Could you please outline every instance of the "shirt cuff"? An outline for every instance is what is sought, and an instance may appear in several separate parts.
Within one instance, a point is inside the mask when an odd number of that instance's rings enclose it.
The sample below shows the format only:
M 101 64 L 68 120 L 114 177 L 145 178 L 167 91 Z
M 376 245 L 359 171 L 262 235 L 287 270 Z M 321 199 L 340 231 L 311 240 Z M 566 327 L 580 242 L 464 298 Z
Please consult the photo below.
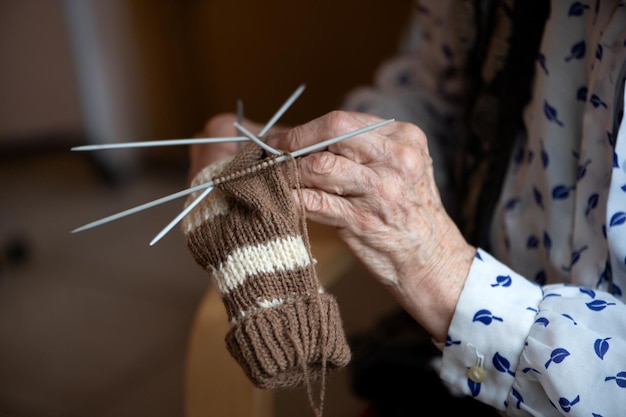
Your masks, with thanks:
M 443 357 L 440 377 L 455 391 L 459 391 L 501 410 L 506 409 L 506 401 L 515 377 L 515 372 L 528 335 L 534 322 L 543 293 L 541 287 L 527 280 L 481 249 L 478 249 L 453 317 L 443 351 Z

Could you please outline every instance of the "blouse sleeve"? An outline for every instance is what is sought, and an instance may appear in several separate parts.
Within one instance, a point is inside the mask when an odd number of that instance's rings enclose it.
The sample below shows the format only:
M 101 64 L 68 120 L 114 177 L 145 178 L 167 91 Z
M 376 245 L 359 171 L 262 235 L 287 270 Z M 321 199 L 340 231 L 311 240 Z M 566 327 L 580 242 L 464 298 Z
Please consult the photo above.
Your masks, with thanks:
M 620 416 L 626 409 L 626 308 L 621 290 L 626 282 L 626 118 L 622 118 L 617 136 L 607 209 L 607 236 L 612 264 L 612 279 L 617 285 L 612 294 L 569 284 L 554 284 L 541 287 L 524 278 L 482 250 L 478 251 L 452 321 L 443 353 L 441 376 L 451 387 L 506 412 L 509 416 Z

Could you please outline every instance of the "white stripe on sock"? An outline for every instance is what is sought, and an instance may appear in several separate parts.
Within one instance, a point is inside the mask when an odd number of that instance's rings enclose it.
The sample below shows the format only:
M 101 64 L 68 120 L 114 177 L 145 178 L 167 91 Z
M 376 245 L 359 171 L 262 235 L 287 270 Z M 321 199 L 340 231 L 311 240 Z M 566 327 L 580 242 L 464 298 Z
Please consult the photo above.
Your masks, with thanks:
M 310 264 L 309 254 L 301 236 L 290 236 L 283 239 L 277 239 L 264 244 L 239 248 L 230 254 L 225 262 L 213 271 L 215 275 L 217 286 L 222 294 L 226 294 L 244 283 L 247 277 L 264 273 L 270 273 L 306 267 Z

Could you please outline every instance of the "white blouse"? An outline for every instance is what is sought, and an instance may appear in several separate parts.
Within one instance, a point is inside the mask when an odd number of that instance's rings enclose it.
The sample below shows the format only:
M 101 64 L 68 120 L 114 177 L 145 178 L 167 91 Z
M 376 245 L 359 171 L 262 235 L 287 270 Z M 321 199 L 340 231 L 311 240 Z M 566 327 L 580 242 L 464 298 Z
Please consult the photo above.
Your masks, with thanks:
M 626 91 L 626 0 L 552 0 L 536 63 L 531 100 L 523 115 L 527 134 L 516 143 L 493 218 L 490 236 L 491 254 L 479 248 L 455 312 L 443 352 L 440 376 L 452 389 L 471 396 L 511 416 L 574 416 L 597 417 L 626 416 L 626 195 L 626 118 L 622 118 Z M 450 145 L 466 128 L 460 124 L 458 98 L 463 92 L 462 79 L 437 76 L 451 61 L 461 66 L 466 58 L 455 19 L 465 2 L 450 0 L 421 1 L 415 8 L 414 23 L 398 56 L 381 66 L 374 86 L 356 89 L 346 99 L 345 108 L 416 123 L 429 135 L 429 147 L 436 165 L 444 166 Z M 449 181 L 443 168 L 435 171 L 445 204 L 453 204 L 454 195 L 445 193 Z

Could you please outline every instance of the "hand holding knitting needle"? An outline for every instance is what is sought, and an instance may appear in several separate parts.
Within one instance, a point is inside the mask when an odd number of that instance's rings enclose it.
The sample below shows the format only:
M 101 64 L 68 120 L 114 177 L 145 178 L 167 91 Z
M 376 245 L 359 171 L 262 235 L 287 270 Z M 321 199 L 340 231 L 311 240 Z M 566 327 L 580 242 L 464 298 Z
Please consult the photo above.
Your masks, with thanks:
M 329 146 L 325 150 L 303 156 L 301 160 L 301 180 L 304 187 L 293 194 L 296 199 L 301 196 L 306 215 L 311 220 L 338 228 L 339 235 L 359 260 L 363 262 L 378 280 L 386 286 L 402 306 L 439 341 L 444 341 L 457 302 L 475 254 L 475 249 L 467 243 L 443 207 L 435 181 L 425 134 L 416 125 L 396 122 L 358 136 Z M 329 137 L 382 120 L 374 116 L 358 113 L 332 112 L 310 122 L 286 131 L 268 141 L 272 146 L 289 152 L 314 144 L 320 138 Z

